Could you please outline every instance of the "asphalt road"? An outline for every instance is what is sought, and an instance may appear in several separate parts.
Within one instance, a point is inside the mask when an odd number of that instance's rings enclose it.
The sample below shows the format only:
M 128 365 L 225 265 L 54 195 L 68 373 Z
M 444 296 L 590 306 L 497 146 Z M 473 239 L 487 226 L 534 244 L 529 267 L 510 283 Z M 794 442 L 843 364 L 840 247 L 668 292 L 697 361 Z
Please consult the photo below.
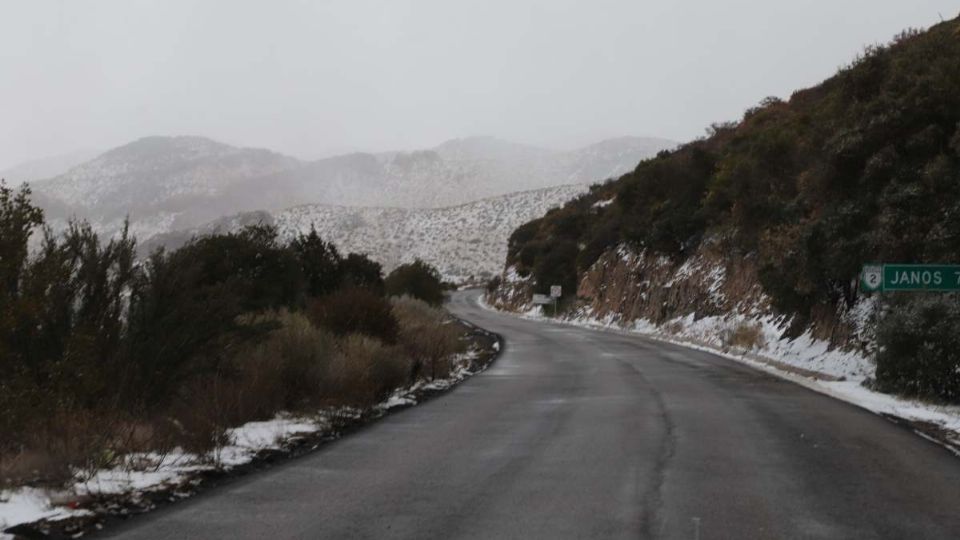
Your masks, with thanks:
M 797 538 L 960 538 L 960 460 L 942 448 L 872 414 L 717 356 L 630 336 L 527 321 L 482 310 L 473 303 L 477 293 L 457 294 L 450 307 L 462 316 L 505 337 L 505 352 L 491 368 L 444 396 L 396 414 L 305 457 L 209 491 L 196 498 L 122 524 L 103 535 L 126 539 L 253 538 L 665 538 L 700 539 Z

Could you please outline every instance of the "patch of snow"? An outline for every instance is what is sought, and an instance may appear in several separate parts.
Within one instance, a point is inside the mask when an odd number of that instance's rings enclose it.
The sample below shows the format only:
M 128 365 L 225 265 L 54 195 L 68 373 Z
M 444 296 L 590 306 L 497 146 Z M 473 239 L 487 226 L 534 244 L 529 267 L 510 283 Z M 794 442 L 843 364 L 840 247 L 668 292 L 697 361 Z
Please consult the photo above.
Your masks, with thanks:
M 3 530 L 21 523 L 26 523 L 44 519 L 57 520 L 84 514 L 86 511 L 52 505 L 50 493 L 39 488 L 25 487 L 17 489 L 0 491 L 0 539 L 14 538 L 3 534 Z
M 381 405 L 382 409 L 388 410 L 396 407 L 413 405 L 416 404 L 416 400 L 414 398 L 405 396 L 397 395 L 393 395 L 382 404 Z
M 282 415 L 268 421 L 250 422 L 238 427 L 227 430 L 227 436 L 230 443 L 219 450 L 218 463 L 227 468 L 249 462 L 262 450 L 279 448 L 286 442 L 298 436 L 315 432 L 329 426 L 328 422 L 302 418 L 288 417 Z
M 608 206 L 614 202 L 616 198 L 617 197 L 612 197 L 608 199 L 595 202 L 592 206 L 594 208 L 604 208 Z

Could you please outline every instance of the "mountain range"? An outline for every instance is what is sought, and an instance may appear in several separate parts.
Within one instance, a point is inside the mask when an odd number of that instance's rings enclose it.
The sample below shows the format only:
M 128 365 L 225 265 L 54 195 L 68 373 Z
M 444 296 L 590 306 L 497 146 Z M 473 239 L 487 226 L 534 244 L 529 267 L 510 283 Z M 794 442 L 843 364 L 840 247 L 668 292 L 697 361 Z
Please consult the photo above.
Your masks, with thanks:
M 430 208 L 449 207 L 504 194 L 570 184 L 589 184 L 632 171 L 638 162 L 676 144 L 669 140 L 651 138 L 627 137 L 607 140 L 577 150 L 557 151 L 503 141 L 492 137 L 471 137 L 451 140 L 429 149 L 406 152 L 355 153 L 307 162 L 265 149 L 239 148 L 200 137 L 145 137 L 106 152 L 52 178 L 31 182 L 37 202 L 46 209 L 48 220 L 56 225 L 74 216 L 88 220 L 102 233 L 115 233 L 129 215 L 132 231 L 142 240 L 161 233 L 195 228 L 224 216 L 259 210 L 272 212 L 306 203 L 350 207 Z

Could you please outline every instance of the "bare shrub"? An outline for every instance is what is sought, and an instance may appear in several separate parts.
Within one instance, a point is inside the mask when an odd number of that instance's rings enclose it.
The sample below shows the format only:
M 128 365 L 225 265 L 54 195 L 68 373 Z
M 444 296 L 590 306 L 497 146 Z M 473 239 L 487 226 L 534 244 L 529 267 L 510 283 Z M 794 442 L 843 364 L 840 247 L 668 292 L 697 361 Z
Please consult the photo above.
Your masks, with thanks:
M 324 381 L 324 395 L 331 404 L 364 406 L 378 402 L 396 388 L 403 386 L 411 381 L 412 364 L 398 347 L 388 346 L 373 338 L 358 334 L 353 334 L 341 339 L 339 352 L 333 358 Z
M 225 442 L 224 430 L 247 422 L 272 418 L 279 411 L 305 410 L 322 403 L 324 381 L 336 348 L 335 339 L 324 330 L 316 327 L 302 314 L 280 311 L 245 317 L 244 323 L 252 325 L 274 324 L 279 327 L 259 341 L 245 344 L 220 371 L 194 378 L 184 389 L 181 400 L 172 408 L 169 421 L 161 423 L 163 444 L 171 439 L 184 448 L 201 454 L 215 449 Z
M 270 397 L 271 407 L 269 413 L 279 410 L 298 410 L 318 403 L 323 382 L 336 349 L 335 339 L 326 331 L 315 326 L 302 314 L 282 311 L 261 316 L 258 318 L 279 323 L 281 327 L 272 333 L 269 338 L 239 353 L 234 361 L 240 372 L 240 378 L 249 382 L 251 392 L 255 398 Z
M 5 482 L 20 483 L 27 481 L 45 484 L 60 484 L 71 478 L 75 471 L 88 475 L 99 469 L 112 465 L 120 454 L 125 451 L 132 432 L 132 424 L 114 413 L 94 412 L 82 409 L 58 410 L 35 421 L 29 430 L 21 435 L 23 443 L 17 451 L 0 456 L 0 476 Z
M 761 326 L 755 323 L 739 322 L 736 326 L 724 329 L 721 335 L 721 340 L 725 349 L 733 348 L 735 347 L 747 350 L 762 349 L 765 345 L 765 339 L 763 335 Z
M 449 376 L 452 366 L 451 359 L 453 355 L 463 351 L 462 332 L 447 313 L 420 300 L 409 297 L 401 297 L 392 299 L 394 314 L 399 324 L 399 344 L 415 362 L 415 376 L 425 376 L 433 379 Z
M 684 325 L 679 321 L 674 321 L 667 323 L 662 327 L 665 332 L 670 334 L 677 335 L 681 334 L 684 329 Z

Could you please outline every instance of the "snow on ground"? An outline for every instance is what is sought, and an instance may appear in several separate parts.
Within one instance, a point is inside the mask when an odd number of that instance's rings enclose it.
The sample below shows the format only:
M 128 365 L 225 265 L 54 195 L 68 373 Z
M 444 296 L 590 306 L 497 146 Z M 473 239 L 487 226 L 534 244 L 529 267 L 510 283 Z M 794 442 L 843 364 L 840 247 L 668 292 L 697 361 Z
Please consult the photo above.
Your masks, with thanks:
M 77 515 L 83 511 L 53 505 L 50 494 L 44 490 L 27 487 L 11 492 L 0 492 L 0 539 L 6 540 L 14 537 L 1 532 L 7 528 L 20 523 L 26 523 L 44 519 L 61 519 Z
M 289 208 L 272 214 L 282 238 L 291 239 L 314 228 L 321 237 L 334 243 L 342 253 L 363 253 L 383 265 L 386 273 L 399 265 L 420 259 L 436 267 L 446 281 L 462 282 L 472 277 L 485 279 L 497 274 L 506 256 L 509 237 L 517 227 L 586 192 L 588 188 L 582 184 L 515 193 L 484 199 L 457 206 L 436 208 L 393 208 L 349 207 L 314 204 Z
M 592 206 L 594 208 L 605 208 L 605 207 L 610 205 L 611 204 L 615 201 L 615 197 L 613 197 L 608 199 L 595 202 Z
M 873 375 L 874 368 L 871 361 L 859 353 L 830 348 L 828 342 L 815 339 L 807 332 L 794 339 L 782 338 L 783 318 L 769 316 L 758 318 L 741 315 L 713 316 L 697 319 L 691 314 L 668 321 L 658 328 L 648 321 L 634 321 L 632 329 L 641 333 L 660 334 L 672 340 L 689 341 L 705 344 L 713 349 L 724 350 L 723 336 L 744 325 L 758 329 L 762 344 L 750 352 L 796 368 L 817 372 L 831 377 L 862 381 Z M 619 326 L 613 323 L 588 317 L 580 321 L 589 326 Z M 677 329 L 675 333 L 667 334 L 661 328 Z
M 28 523 L 44 519 L 53 521 L 90 514 L 88 510 L 77 508 L 75 502 L 87 496 L 127 494 L 137 500 L 145 492 L 156 491 L 183 485 L 191 475 L 204 470 L 228 470 L 251 462 L 260 451 L 284 448 L 299 437 L 329 431 L 332 426 L 330 419 L 334 416 L 354 415 L 359 417 L 362 411 L 346 407 L 340 409 L 321 412 L 309 417 L 281 413 L 271 420 L 250 422 L 226 431 L 230 443 L 203 456 L 187 453 L 177 448 L 168 453 L 138 453 L 126 455 L 116 467 L 97 471 L 90 476 L 78 471 L 73 486 L 60 490 L 50 490 L 28 487 L 0 490 L 0 540 L 8 540 L 13 536 L 3 534 L 3 530 L 22 523 Z M 423 391 L 442 391 L 456 385 L 476 373 L 469 369 L 478 352 L 472 351 L 455 356 L 452 361 L 454 366 L 449 377 L 430 381 L 421 380 L 410 387 L 399 389 L 387 399 L 375 406 L 374 410 L 382 413 L 394 408 L 415 405 L 417 401 L 416 395 Z M 188 496 L 189 488 L 182 495 Z
M 250 462 L 262 450 L 282 448 L 298 436 L 328 428 L 330 424 L 325 415 L 319 415 L 315 418 L 295 417 L 281 414 L 272 420 L 252 422 L 227 430 L 228 444 L 204 456 L 186 453 L 177 448 L 165 455 L 156 452 L 128 454 L 113 468 L 100 470 L 88 476 L 78 470 L 72 487 L 58 491 L 29 487 L 0 491 L 0 531 L 18 524 L 36 521 L 41 519 L 56 520 L 88 514 L 87 510 L 70 507 L 70 503 L 88 496 L 143 493 L 181 485 L 190 474 L 209 469 L 230 469 Z
M 909 421 L 933 424 L 948 433 L 947 437 L 957 448 L 944 445 L 960 457 L 960 406 L 939 405 L 878 392 L 863 386 L 864 381 L 873 376 L 874 364 L 861 354 L 829 349 L 826 342 L 813 339 L 808 332 L 793 340 L 781 338 L 780 320 L 770 317 L 760 320 L 762 334 L 767 342 L 757 351 L 724 349 L 721 340 L 722 333 L 740 323 L 737 317 L 706 317 L 694 322 L 692 316 L 669 321 L 660 327 L 642 319 L 623 327 L 612 316 L 601 320 L 587 316 L 574 319 L 554 319 L 545 317 L 537 306 L 529 310 L 515 315 L 519 317 L 602 330 L 638 334 L 653 339 L 708 352 L 743 363 L 843 401 L 853 404 L 880 415 L 888 415 Z M 486 309 L 495 310 L 480 295 L 478 304 Z M 681 328 L 677 334 L 665 333 L 664 328 Z M 940 444 L 941 442 L 915 430 L 920 435 Z M 798 368 L 809 371 L 805 372 L 789 368 Z M 749 319 L 753 324 L 757 319 Z

